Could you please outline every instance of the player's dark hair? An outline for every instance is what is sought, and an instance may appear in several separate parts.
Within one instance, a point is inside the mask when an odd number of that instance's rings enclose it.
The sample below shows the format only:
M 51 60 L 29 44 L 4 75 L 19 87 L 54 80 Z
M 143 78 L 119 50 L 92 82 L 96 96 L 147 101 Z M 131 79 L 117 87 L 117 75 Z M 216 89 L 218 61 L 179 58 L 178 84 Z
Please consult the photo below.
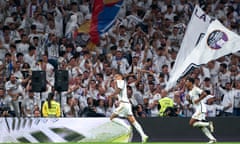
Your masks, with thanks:
M 219 65 L 225 69 L 227 68 L 227 64 L 223 63 L 222 63 Z
M 187 80 L 193 84 L 194 84 L 195 80 L 195 79 L 191 77 L 187 77 L 186 80 Z
M 118 72 L 119 73 L 114 74 L 117 75 L 118 75 L 122 77 L 123 80 L 124 78 L 123 74 L 122 74 Z

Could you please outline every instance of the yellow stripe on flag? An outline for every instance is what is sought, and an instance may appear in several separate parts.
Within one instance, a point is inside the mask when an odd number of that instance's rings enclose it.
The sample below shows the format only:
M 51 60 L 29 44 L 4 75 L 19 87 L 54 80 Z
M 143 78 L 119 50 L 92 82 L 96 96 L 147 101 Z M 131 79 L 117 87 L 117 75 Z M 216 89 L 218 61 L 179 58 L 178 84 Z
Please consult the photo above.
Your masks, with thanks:
M 87 21 L 80 25 L 79 30 L 78 28 L 78 33 L 89 33 L 90 29 L 90 27 L 91 21 L 89 21 L 91 20 Z

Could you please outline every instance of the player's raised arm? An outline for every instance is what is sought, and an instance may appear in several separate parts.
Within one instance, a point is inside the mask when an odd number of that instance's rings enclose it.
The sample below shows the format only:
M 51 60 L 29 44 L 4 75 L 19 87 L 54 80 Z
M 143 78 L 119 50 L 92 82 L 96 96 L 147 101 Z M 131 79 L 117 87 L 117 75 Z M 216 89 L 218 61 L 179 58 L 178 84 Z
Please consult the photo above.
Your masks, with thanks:
M 121 90 L 118 86 L 117 84 L 117 80 L 119 80 L 123 78 L 121 77 L 120 76 L 116 74 L 116 76 L 115 74 L 113 81 L 114 79 L 113 86 L 115 90 L 111 95 L 108 96 L 111 97 L 117 98 L 117 97 Z
M 115 91 L 110 95 L 108 96 L 111 97 L 117 98 L 117 95 L 120 93 L 121 89 L 119 88 L 115 88 Z

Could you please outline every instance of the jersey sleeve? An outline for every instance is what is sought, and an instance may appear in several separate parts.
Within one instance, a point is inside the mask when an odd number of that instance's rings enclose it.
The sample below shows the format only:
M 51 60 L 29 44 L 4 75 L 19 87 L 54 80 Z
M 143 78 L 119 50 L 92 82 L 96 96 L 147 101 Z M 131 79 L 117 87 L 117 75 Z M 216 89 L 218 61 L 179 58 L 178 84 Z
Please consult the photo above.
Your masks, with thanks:
M 195 88 L 190 92 L 190 96 L 192 103 L 195 103 L 196 100 L 200 98 L 199 97 L 203 91 L 203 90 L 197 87 L 193 87 Z
M 199 95 L 202 95 L 200 94 L 204 91 L 203 90 L 197 87 L 196 88 L 196 89 Z
M 117 80 L 117 87 L 121 89 L 125 88 L 124 87 L 124 80 Z

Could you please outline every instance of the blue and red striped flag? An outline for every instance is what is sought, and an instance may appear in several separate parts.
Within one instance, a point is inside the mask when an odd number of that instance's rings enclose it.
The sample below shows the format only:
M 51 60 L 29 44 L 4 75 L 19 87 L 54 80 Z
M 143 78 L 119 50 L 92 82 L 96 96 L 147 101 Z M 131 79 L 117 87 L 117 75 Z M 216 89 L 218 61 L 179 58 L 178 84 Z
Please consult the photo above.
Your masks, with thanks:
M 99 43 L 100 39 L 99 36 L 107 32 L 113 25 L 116 19 L 116 17 L 118 13 L 123 2 L 123 0 L 94 0 L 91 23 L 90 30 L 91 41 L 96 44 Z

